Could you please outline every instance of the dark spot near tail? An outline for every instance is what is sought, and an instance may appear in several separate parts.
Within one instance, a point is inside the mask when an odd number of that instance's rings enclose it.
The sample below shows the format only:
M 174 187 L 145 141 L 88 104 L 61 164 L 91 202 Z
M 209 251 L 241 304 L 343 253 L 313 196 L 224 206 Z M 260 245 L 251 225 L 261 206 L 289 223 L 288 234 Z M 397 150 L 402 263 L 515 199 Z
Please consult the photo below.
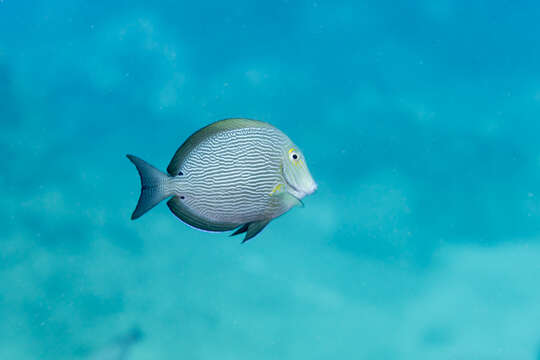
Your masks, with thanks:
M 178 176 L 182 176 L 183 174 L 183 172 L 181 171 L 179 171 Z
M 185 199 L 185 196 L 180 196 L 180 200 L 181 198 L 182 200 Z

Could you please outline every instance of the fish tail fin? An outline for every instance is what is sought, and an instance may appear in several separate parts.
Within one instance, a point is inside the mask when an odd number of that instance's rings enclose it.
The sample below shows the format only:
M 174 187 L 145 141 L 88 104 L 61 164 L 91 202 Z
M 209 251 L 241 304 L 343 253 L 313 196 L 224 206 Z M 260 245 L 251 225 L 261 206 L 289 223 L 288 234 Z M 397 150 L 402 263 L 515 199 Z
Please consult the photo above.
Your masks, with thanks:
M 171 189 L 169 185 L 171 182 L 171 177 L 167 174 L 159 170 L 145 161 L 133 155 L 127 155 L 128 159 L 135 165 L 139 174 L 141 181 L 141 193 L 136 207 L 130 218 L 133 220 L 138 218 L 158 204 L 158 203 L 172 195 Z

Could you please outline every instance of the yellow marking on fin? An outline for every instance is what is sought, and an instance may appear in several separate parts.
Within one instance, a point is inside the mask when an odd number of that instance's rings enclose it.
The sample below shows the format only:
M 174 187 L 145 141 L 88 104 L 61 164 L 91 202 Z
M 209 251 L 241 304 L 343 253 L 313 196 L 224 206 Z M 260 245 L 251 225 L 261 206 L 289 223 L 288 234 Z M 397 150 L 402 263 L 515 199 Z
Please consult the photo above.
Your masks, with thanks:
M 281 183 L 280 183 L 276 185 L 270 194 L 271 195 L 272 195 L 281 189 L 282 185 Z

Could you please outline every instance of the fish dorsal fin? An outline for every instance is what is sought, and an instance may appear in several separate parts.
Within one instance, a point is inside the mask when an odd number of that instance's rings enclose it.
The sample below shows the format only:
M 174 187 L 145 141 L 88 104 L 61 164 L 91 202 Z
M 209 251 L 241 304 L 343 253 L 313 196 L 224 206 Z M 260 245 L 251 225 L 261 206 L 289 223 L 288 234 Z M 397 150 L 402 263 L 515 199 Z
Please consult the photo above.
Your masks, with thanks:
M 242 243 L 243 243 L 249 240 L 254 237 L 264 229 L 268 224 L 271 220 L 272 219 L 267 219 L 269 220 L 262 220 L 248 223 L 243 225 L 234 232 L 231 236 L 240 235 L 238 234 L 247 233 L 242 241 Z
M 218 133 L 231 130 L 245 128 L 273 128 L 273 126 L 265 122 L 255 120 L 240 118 L 232 118 L 215 122 L 195 132 L 179 147 L 168 166 L 167 170 L 170 175 L 175 176 L 179 174 L 184 160 L 191 151 L 204 140 L 213 135 Z

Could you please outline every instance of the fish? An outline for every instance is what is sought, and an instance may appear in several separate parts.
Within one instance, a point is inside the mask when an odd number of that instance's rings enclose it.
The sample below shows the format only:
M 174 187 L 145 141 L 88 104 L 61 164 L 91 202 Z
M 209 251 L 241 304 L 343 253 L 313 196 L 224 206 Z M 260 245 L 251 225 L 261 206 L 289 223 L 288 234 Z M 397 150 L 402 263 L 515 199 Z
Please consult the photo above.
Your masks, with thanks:
M 138 327 L 134 327 L 126 333 L 119 336 L 114 339 L 108 344 L 102 348 L 92 353 L 88 358 L 90 360 L 127 360 L 133 346 L 142 340 L 144 336 L 142 331 Z
M 199 230 L 211 232 L 222 232 L 236 230 L 231 236 L 245 234 L 242 244 L 256 236 L 274 219 L 282 215 L 295 206 L 303 206 L 302 198 L 316 191 L 317 186 L 308 168 L 304 154 L 283 132 L 267 122 L 242 118 L 231 118 L 215 122 L 195 132 L 179 147 L 169 164 L 165 173 L 134 155 L 126 155 L 138 171 L 141 182 L 141 191 L 139 199 L 131 218 L 137 219 L 162 201 L 168 198 L 167 204 L 172 213 L 186 224 Z

